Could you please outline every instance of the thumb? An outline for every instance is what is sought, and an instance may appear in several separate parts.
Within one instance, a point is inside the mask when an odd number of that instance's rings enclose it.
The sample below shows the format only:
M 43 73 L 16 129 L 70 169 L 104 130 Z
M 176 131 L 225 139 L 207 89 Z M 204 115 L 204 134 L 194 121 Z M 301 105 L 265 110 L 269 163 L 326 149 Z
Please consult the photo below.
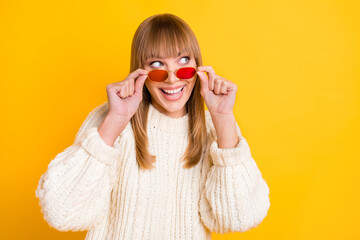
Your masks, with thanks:
M 142 95 L 143 86 L 145 81 L 147 77 L 147 73 L 146 75 L 142 75 L 138 77 L 135 81 L 134 91 L 136 92 L 133 94 L 139 97 L 143 96 Z
M 204 96 L 209 90 L 208 85 L 208 77 L 206 73 L 201 71 L 197 71 L 197 73 L 200 79 L 201 87 L 201 92 Z

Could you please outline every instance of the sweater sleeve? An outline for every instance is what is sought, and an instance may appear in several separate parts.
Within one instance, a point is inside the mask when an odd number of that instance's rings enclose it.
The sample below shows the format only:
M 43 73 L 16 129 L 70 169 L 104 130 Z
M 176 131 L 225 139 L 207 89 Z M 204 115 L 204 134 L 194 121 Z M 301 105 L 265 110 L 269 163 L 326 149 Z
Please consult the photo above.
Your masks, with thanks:
M 242 135 L 238 124 L 236 124 L 239 141 L 238 145 L 233 148 L 225 149 L 220 149 L 216 140 L 210 142 L 205 153 L 206 162 L 208 171 L 204 171 L 203 189 L 201 193 L 200 204 L 200 214 L 202 222 L 210 231 L 222 234 L 230 232 L 244 232 L 259 225 L 266 216 L 270 206 L 269 193 L 269 188 L 254 160 L 251 155 L 247 141 Z M 207 124 L 213 137 L 212 139 L 216 139 L 216 132 L 211 120 L 211 116 L 207 113 Z
M 107 103 L 99 106 L 92 111 L 87 117 L 77 134 L 74 143 L 56 156 L 50 163 L 46 172 L 41 176 L 35 193 L 39 200 L 41 211 L 49 225 L 60 231 L 81 231 L 88 230 L 101 222 L 109 209 L 110 205 L 110 194 L 115 182 L 117 159 L 122 158 L 124 153 L 120 148 L 120 135 L 116 140 L 113 147 L 106 144 L 100 136 L 97 130 L 107 113 L 108 106 Z

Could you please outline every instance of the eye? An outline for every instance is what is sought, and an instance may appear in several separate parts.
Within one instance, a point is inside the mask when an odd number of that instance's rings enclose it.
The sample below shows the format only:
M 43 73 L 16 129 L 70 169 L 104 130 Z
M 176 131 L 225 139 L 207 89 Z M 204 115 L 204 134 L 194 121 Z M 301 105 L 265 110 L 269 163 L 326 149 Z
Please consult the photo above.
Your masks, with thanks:
M 190 57 L 186 56 L 182 57 L 181 56 L 180 62 L 183 63 L 188 63 L 190 61 Z M 185 60 L 186 61 L 181 62 L 184 58 Z
M 153 67 L 160 67 L 161 66 L 161 62 L 159 61 L 154 61 L 150 63 L 150 66 Z

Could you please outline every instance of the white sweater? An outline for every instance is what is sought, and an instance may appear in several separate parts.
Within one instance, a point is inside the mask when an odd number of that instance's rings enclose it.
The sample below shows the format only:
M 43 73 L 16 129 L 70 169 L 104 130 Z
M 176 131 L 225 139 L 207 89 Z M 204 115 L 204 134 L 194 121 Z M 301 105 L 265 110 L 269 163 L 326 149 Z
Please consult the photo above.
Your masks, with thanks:
M 41 176 L 36 192 L 44 218 L 50 226 L 60 231 L 87 231 L 86 240 L 149 239 L 155 240 L 166 239 L 211 239 L 211 233 L 244 232 L 259 225 L 265 217 L 270 206 L 268 186 L 251 155 L 248 144 L 237 125 L 238 145 L 230 149 L 219 149 L 216 140 L 216 133 L 209 113 L 206 109 L 206 122 L 208 134 L 208 142 L 205 155 L 197 165 L 190 169 L 182 168 L 183 162 L 178 161 L 187 147 L 188 114 L 180 118 L 171 118 L 161 113 L 150 104 L 147 129 L 149 141 L 149 152 L 157 156 L 154 170 L 139 170 L 136 159 L 134 136 L 130 122 L 116 140 L 113 147 L 106 144 L 99 135 L 97 129 L 109 111 L 108 101 L 93 109 L 82 125 L 73 144 L 60 153 L 49 163 L 47 171 Z

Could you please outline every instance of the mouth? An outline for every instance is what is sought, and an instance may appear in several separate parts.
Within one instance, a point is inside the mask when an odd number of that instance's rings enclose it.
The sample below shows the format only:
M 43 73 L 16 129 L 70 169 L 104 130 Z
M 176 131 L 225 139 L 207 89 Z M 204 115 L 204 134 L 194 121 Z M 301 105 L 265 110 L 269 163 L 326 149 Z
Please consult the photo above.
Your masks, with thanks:
M 178 89 L 168 90 L 162 89 L 160 88 L 162 92 L 168 95 L 172 95 L 180 92 L 184 89 L 185 85 L 184 86 L 177 88 Z
M 169 90 L 161 89 L 160 87 L 161 92 L 162 92 L 164 97 L 168 100 L 176 100 L 180 99 L 183 94 L 184 90 L 184 89 L 186 85 L 183 86 L 173 90 Z

